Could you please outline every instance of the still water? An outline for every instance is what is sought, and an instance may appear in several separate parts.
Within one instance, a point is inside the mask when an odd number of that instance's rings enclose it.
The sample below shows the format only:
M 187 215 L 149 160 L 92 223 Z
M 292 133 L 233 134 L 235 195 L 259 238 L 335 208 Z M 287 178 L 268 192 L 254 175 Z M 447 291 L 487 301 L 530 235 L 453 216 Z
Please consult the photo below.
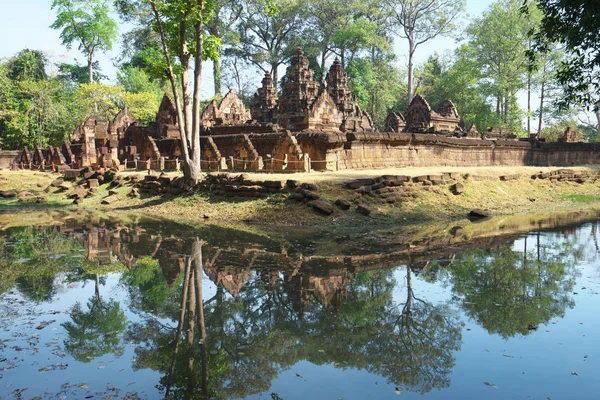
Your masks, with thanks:
M 382 258 L 380 253 L 345 256 L 341 254 L 312 254 L 310 245 L 214 227 L 190 228 L 153 220 L 134 224 L 71 219 L 46 227 L 16 227 L 0 232 L 0 399 L 157 399 L 161 398 L 362 399 L 405 398 L 459 399 L 597 399 L 600 395 L 600 266 L 597 222 L 592 222 L 496 240 L 483 245 L 437 251 L 434 255 Z

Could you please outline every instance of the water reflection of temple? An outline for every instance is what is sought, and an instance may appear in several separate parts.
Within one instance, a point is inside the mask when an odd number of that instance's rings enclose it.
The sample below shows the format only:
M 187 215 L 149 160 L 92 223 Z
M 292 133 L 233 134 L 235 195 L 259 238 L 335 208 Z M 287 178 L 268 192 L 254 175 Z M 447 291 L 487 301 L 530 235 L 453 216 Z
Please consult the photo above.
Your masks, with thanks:
M 345 299 L 354 274 L 368 270 L 393 266 L 385 264 L 379 255 L 348 257 L 304 257 L 300 255 L 288 255 L 286 248 L 268 249 L 254 243 L 235 247 L 229 245 L 207 243 L 203 244 L 203 266 L 206 274 L 210 280 L 234 297 L 238 295 L 249 282 L 258 282 L 270 291 L 275 291 L 282 287 L 292 301 L 294 310 L 301 314 L 315 301 L 326 307 L 340 308 Z M 87 260 L 96 262 L 100 265 L 108 265 L 118 261 L 129 269 L 133 268 L 140 259 L 147 257 L 157 260 L 168 284 L 173 285 L 183 272 L 189 251 L 189 241 L 181 238 L 147 230 L 137 226 L 108 226 L 97 221 L 85 224 L 68 221 L 56 229 L 70 237 L 76 239 L 87 252 Z

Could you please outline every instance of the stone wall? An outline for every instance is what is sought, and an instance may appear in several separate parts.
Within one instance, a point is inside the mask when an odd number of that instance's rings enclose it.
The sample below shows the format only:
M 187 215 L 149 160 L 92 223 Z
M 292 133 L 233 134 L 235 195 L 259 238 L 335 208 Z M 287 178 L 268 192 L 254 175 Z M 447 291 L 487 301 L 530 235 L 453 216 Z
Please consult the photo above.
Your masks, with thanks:
M 326 156 L 328 169 L 347 169 L 415 166 L 492 166 L 496 165 L 513 166 L 566 166 L 592 164 L 600 164 L 600 145 L 581 143 L 538 143 L 533 145 L 528 141 L 471 139 L 453 138 L 427 134 L 414 134 L 380 133 L 376 135 L 367 135 L 348 142 L 343 148 L 339 146 L 329 150 Z
M 20 152 L 21 151 L 14 150 L 16 151 L 8 150 L 1 150 L 0 153 L 0 169 L 7 169 L 11 168 L 13 161 L 19 156 Z

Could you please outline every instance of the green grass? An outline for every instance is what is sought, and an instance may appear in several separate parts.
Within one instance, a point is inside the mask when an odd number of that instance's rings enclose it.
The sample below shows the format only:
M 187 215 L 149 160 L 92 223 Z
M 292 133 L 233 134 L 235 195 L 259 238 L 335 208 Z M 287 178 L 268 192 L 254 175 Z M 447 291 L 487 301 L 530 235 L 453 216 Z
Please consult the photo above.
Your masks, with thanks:
M 570 194 L 562 197 L 563 200 L 570 200 L 574 202 L 580 203 L 584 203 L 588 204 L 598 202 L 600 201 L 600 198 L 594 195 L 586 194 Z

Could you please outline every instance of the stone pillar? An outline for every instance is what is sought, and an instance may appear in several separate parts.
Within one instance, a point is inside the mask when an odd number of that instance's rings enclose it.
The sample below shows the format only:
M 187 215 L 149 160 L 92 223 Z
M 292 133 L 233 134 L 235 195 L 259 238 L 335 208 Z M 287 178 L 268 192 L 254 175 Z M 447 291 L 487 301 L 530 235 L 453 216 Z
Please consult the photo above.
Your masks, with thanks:
M 235 167 L 234 158 L 235 157 L 231 156 L 229 158 L 229 167 L 233 172 L 235 169 Z
M 257 160 L 257 170 L 263 170 L 264 168 L 263 156 L 259 156 Z
M 163 171 L 165 170 L 165 159 L 164 157 L 160 157 L 159 162 L 159 168 L 162 172 Z
M 228 169 L 227 166 L 226 158 L 225 157 L 221 157 L 218 161 L 220 169 L 221 170 L 226 170 Z

